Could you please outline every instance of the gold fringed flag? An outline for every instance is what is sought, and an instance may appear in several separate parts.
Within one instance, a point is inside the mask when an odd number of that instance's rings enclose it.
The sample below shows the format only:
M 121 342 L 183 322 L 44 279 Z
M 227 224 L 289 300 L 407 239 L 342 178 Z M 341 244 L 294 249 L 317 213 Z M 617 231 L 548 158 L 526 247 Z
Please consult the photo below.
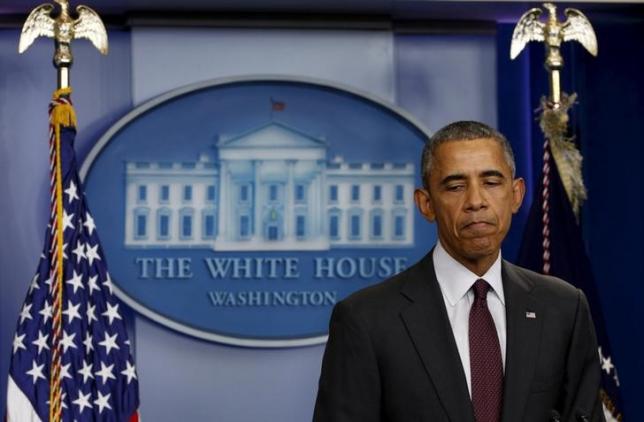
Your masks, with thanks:
M 76 118 L 70 97 L 71 89 L 65 88 L 55 92 L 49 108 L 50 126 L 50 187 L 51 211 L 45 236 L 44 249 L 19 317 L 13 343 L 7 395 L 7 422 L 41 421 L 60 422 L 117 421 L 132 422 L 138 421 L 138 381 L 119 301 L 113 294 L 110 276 L 94 222 L 87 206 L 78 174 L 73 144 L 76 132 Z

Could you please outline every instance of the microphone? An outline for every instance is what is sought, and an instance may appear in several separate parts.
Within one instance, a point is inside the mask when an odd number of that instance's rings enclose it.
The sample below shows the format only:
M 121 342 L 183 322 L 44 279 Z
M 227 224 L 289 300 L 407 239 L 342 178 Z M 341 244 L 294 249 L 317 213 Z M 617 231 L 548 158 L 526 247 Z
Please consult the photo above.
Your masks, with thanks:
M 561 422 L 560 415 L 558 411 L 554 409 L 551 410 L 551 415 L 549 421 L 550 422 Z

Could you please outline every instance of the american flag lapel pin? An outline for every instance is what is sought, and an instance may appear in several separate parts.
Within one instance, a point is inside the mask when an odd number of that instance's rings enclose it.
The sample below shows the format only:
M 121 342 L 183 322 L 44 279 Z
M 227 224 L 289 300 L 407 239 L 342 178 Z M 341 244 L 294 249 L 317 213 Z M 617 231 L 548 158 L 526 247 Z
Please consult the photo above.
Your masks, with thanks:
M 531 311 L 526 311 L 526 318 L 529 319 L 536 319 L 536 313 Z

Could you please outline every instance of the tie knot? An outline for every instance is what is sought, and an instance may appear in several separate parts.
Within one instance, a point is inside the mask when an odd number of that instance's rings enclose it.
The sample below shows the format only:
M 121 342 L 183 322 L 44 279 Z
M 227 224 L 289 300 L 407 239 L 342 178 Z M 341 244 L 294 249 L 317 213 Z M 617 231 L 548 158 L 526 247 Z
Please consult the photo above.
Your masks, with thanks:
M 480 300 L 486 300 L 488 291 L 489 291 L 490 287 L 490 286 L 486 281 L 482 279 L 478 279 L 474 284 L 473 286 L 473 290 L 475 295 L 475 299 Z

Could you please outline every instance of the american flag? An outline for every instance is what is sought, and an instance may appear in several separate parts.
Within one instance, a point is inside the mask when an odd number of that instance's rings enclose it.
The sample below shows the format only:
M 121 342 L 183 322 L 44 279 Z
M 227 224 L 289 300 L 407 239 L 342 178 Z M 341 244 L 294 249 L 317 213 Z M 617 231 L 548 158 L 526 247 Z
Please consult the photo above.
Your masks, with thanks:
M 8 422 L 29 422 L 58 420 L 68 422 L 109 421 L 137 421 L 139 402 L 137 375 L 131 353 L 120 302 L 114 295 L 111 280 L 94 221 L 87 207 L 78 173 L 73 146 L 76 131 L 71 118 L 68 125 L 58 125 L 52 117 L 59 106 L 71 108 L 71 103 L 65 96 L 55 95 L 50 108 L 50 138 L 52 161 L 52 211 L 46 232 L 43 252 L 20 313 L 13 342 L 8 384 L 6 417 Z M 50 416 L 50 375 L 56 373 L 57 365 L 59 373 L 62 413 L 59 418 Z M 62 227 L 62 296 L 57 297 L 56 280 L 57 227 Z M 60 167 L 60 188 L 56 189 L 56 153 L 57 149 Z M 61 319 L 56 323 L 56 300 L 61 304 Z M 59 351 L 59 365 L 54 364 L 55 358 L 56 343 Z M 56 325 L 60 325 L 60 337 L 56 337 Z M 62 214 L 62 224 L 57 224 L 58 214 Z M 60 148 L 55 148 L 57 132 Z
M 584 291 L 589 303 L 599 345 L 598 356 L 601 366 L 601 379 L 600 398 L 603 404 L 604 416 L 607 422 L 619 422 L 623 420 L 620 386 L 618 371 L 613 359 L 606 325 L 604 321 L 599 291 L 593 275 L 591 262 L 586 250 L 581 226 L 573 210 L 573 206 L 565 188 L 561 173 L 562 168 L 572 178 L 570 168 L 560 167 L 554 158 L 552 142 L 544 131 L 546 137 L 543 148 L 543 159 L 540 183 L 527 220 L 517 263 L 525 268 L 562 278 L 576 287 Z M 567 108 L 574 103 L 574 98 L 565 95 L 567 105 L 559 109 L 559 113 L 567 114 Z M 542 120 L 547 110 L 546 106 L 542 106 Z M 581 179 L 581 171 L 573 176 Z

